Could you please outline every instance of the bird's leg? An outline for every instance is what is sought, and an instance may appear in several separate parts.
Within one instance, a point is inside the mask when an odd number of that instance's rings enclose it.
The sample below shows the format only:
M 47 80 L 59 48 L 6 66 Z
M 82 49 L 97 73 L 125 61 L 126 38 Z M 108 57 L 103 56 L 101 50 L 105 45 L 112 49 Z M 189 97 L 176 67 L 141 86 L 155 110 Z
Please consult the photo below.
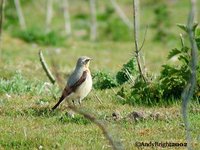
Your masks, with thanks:
M 78 102 L 81 107 L 81 103 L 83 101 L 79 98 Z
M 74 108 L 75 106 L 75 101 L 73 100 L 72 100 Z

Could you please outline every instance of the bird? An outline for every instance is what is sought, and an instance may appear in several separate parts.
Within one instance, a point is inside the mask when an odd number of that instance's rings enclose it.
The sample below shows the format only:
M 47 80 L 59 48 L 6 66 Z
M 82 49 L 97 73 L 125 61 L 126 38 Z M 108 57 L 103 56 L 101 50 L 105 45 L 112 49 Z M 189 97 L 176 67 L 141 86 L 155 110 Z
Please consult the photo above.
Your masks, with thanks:
M 58 102 L 52 108 L 52 110 L 55 110 L 60 104 L 64 99 L 73 99 L 72 101 L 74 104 L 74 100 L 78 100 L 78 103 L 81 104 L 82 100 L 88 95 L 92 88 L 92 78 L 91 73 L 89 69 L 90 61 L 93 60 L 89 57 L 85 56 L 82 56 L 78 58 L 75 69 L 69 77 L 66 85 Z

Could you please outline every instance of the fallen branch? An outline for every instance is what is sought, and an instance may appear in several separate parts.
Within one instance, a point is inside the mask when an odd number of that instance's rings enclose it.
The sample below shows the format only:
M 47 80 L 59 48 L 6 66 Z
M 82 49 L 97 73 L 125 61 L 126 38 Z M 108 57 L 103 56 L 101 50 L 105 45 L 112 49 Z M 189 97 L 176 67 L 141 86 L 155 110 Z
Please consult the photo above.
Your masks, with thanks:
M 191 73 L 190 78 L 187 85 L 184 90 L 182 94 L 182 100 L 183 98 L 182 107 L 183 120 L 185 125 L 186 131 L 186 137 L 188 149 L 190 150 L 192 149 L 191 138 L 190 129 L 190 125 L 189 123 L 187 114 L 188 110 L 188 104 L 190 99 L 192 98 L 196 84 L 196 72 L 197 66 L 198 54 L 198 50 L 193 29 L 194 20 L 195 16 L 195 12 L 196 0 L 191 0 L 191 9 L 188 18 L 188 33 L 191 46 L 191 63 L 190 69 L 191 67 Z
M 43 56 L 43 54 L 41 50 L 39 52 L 39 56 L 41 64 L 47 76 L 53 85 L 56 81 L 54 77 L 49 69 Z

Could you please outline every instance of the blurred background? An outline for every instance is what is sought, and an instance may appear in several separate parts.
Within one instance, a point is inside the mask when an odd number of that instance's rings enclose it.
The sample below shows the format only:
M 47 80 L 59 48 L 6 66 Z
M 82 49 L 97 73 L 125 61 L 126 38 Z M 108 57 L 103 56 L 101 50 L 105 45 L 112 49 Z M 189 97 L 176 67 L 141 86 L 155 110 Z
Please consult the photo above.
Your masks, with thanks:
M 94 58 L 95 62 L 92 65 L 93 70 L 108 70 L 112 72 L 119 70 L 120 66 L 129 59 L 134 56 L 133 17 L 133 4 L 132 0 L 103 0 L 99 1 L 89 0 L 45 0 L 41 1 L 31 0 L 16 0 L 12 1 L 5 1 L 4 7 L 3 30 L 1 60 L 0 64 L 2 69 L 3 74 L 6 74 L 5 68 L 13 70 L 23 70 L 26 72 L 33 69 L 37 71 L 37 65 L 30 65 L 33 63 L 38 63 L 37 56 L 38 50 L 41 49 L 45 51 L 44 53 L 48 54 L 47 59 L 56 61 L 56 65 L 60 66 L 60 71 L 67 72 L 74 64 L 76 59 L 81 55 L 87 55 Z M 145 59 L 146 68 L 149 72 L 158 73 L 161 67 L 167 60 L 166 58 L 169 50 L 180 45 L 178 38 L 181 31 L 177 26 L 178 23 L 185 24 L 187 20 L 187 16 L 189 9 L 189 0 L 141 0 L 139 12 L 140 16 L 140 36 L 139 45 L 141 45 L 144 38 L 144 34 L 147 26 L 148 26 L 145 43 L 142 52 Z M 196 9 L 199 13 L 200 9 Z

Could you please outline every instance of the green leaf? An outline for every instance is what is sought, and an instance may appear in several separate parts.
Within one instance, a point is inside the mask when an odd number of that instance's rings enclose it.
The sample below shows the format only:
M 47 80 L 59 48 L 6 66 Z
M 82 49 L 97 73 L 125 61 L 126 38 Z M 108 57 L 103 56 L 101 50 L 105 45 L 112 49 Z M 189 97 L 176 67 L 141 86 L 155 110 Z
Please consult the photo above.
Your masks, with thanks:
M 179 60 L 187 64 L 189 64 L 189 58 L 188 57 L 184 55 L 180 55 L 178 58 Z
M 187 33 L 188 31 L 188 26 L 183 24 L 177 24 L 178 27 Z M 194 33 L 198 25 L 198 23 L 194 23 L 192 27 L 192 30 Z
M 191 48 L 189 48 L 185 46 L 186 47 L 184 47 L 180 50 L 184 53 L 188 53 L 190 49 Z
M 198 23 L 194 23 L 193 28 L 192 26 L 192 31 L 195 32 L 197 27 L 198 27 Z
M 195 39 L 197 44 L 198 50 L 200 50 L 200 37 Z
M 188 27 L 186 25 L 182 24 L 177 24 L 178 27 L 187 33 L 188 31 Z
M 174 49 L 173 49 L 169 52 L 168 59 L 170 59 L 175 56 L 181 53 L 181 50 L 179 50 L 176 48 Z
M 195 38 L 200 38 L 200 28 L 196 28 L 195 33 Z

